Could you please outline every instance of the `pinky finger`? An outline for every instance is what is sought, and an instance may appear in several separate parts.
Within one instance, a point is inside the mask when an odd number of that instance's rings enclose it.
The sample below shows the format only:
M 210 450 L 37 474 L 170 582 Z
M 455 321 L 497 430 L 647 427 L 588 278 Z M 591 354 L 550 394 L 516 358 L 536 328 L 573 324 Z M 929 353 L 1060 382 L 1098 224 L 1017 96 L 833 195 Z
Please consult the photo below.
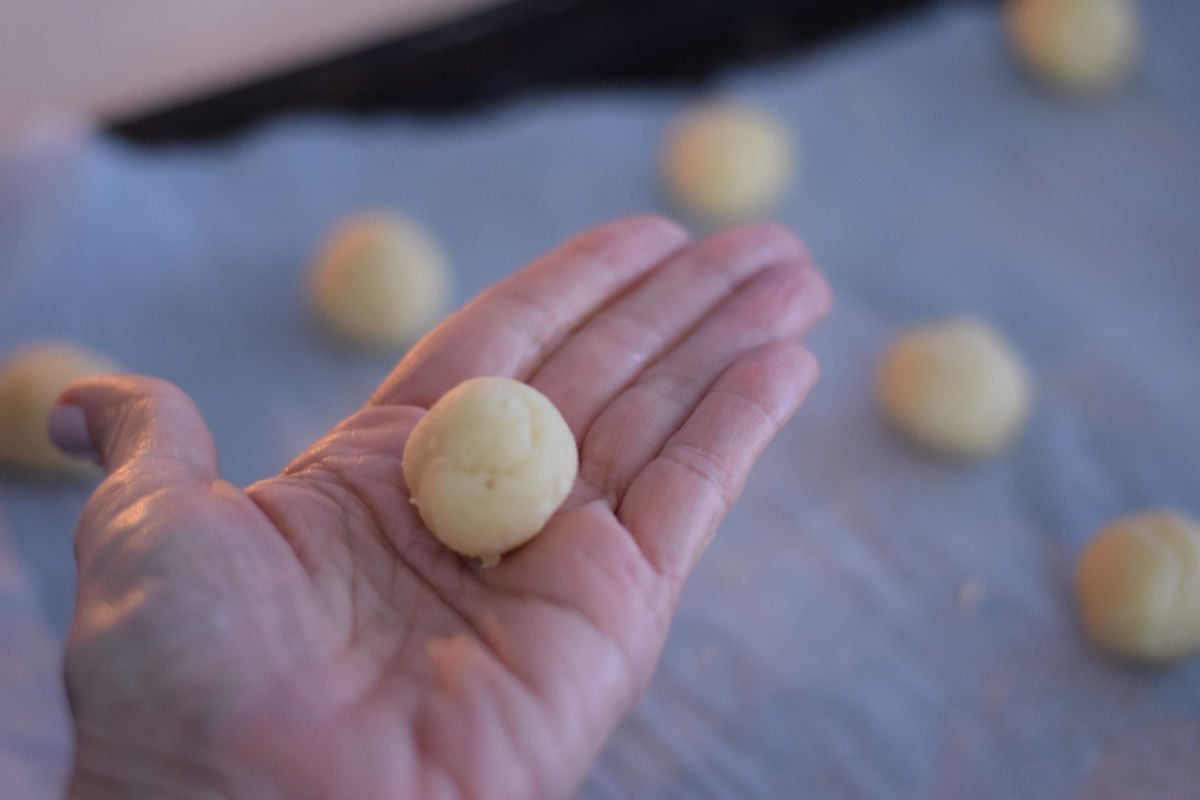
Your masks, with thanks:
M 727 512 L 740 494 L 749 473 L 761 453 L 799 406 L 818 378 L 818 365 L 810 351 L 795 342 L 775 342 L 744 355 L 721 375 L 677 432 L 666 442 L 661 451 L 632 482 L 616 513 L 629 529 L 655 570 L 681 580 L 689 573 Z

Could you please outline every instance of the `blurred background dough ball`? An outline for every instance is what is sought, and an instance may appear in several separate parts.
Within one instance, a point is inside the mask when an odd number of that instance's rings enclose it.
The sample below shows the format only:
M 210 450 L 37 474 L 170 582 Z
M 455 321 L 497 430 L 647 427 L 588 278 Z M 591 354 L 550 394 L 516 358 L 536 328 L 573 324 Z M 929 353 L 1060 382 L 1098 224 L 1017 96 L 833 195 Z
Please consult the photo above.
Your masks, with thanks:
M 963 317 L 914 327 L 898 335 L 889 346 L 880 365 L 878 387 L 880 404 L 893 425 L 919 443 L 941 453 L 963 457 L 980 457 L 1001 449 L 1019 430 L 1030 407 L 1030 382 L 1021 360 L 999 332 L 983 321 Z
M 1200 522 L 1174 511 L 1150 510 L 1116 519 L 1104 527 L 1087 546 L 1078 563 L 1076 578 L 1077 598 L 1084 627 L 1095 643 L 1116 654 L 1146 661 L 1161 661 L 1178 658 L 1200 648 Z
M 1132 71 L 1139 48 L 1139 27 L 1135 10 L 1130 0 L 1008 0 L 1006 11 L 1008 33 L 1012 47 L 1025 66 L 1041 81 L 1061 91 L 1078 95 L 1095 95 L 1119 86 Z
M 534 537 L 570 492 L 578 468 L 578 455 L 574 436 L 553 402 L 532 387 L 507 377 L 482 377 L 461 383 L 438 400 L 414 428 L 403 451 L 403 470 L 411 497 L 427 527 L 443 544 L 463 555 L 483 558 L 485 567 L 497 563 L 500 555 Z
M 776 120 L 762 111 L 728 102 L 699 107 L 685 114 L 669 129 L 662 155 L 662 171 L 669 195 L 683 212 L 715 223 L 742 220 L 766 211 L 779 200 L 789 186 L 795 167 L 795 152 L 787 130 Z
M 78 379 L 120 371 L 119 367 L 109 359 L 70 341 L 60 340 L 46 340 L 29 343 L 11 351 L 0 364 L 0 463 L 17 469 L 49 473 L 65 473 L 86 471 L 91 467 L 90 463 L 64 454 L 51 443 L 47 429 L 48 417 L 56 399 L 69 384 Z
M 450 269 L 448 259 L 433 235 L 414 221 L 394 214 L 368 213 L 347 219 L 331 231 L 312 269 L 310 287 L 312 305 L 323 323 L 346 340 L 370 348 L 397 349 L 407 346 L 434 325 L 445 311 L 450 292 Z

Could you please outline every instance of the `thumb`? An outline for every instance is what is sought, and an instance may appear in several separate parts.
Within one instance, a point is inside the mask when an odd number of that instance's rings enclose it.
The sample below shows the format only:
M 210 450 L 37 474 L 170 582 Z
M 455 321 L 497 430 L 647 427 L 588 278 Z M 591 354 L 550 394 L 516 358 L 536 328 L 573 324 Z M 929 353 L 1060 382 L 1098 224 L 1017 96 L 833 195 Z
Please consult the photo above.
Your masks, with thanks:
M 60 395 L 48 419 L 49 435 L 54 444 L 69 455 L 90 458 L 100 464 L 110 476 L 120 471 L 133 473 L 141 488 L 150 490 L 182 483 L 214 481 L 217 476 L 216 452 L 212 437 L 192 400 L 179 388 L 160 379 L 134 375 L 112 375 L 76 381 Z

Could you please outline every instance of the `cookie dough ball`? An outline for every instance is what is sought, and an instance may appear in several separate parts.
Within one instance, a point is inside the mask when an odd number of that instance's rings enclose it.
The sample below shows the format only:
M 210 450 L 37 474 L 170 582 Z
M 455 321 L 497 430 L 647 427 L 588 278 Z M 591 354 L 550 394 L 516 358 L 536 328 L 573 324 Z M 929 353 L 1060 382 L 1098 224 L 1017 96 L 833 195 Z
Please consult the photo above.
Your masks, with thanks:
M 745 219 L 768 210 L 783 194 L 790 182 L 794 168 L 793 148 L 787 132 L 777 121 L 761 111 L 729 104 L 717 104 L 695 110 L 682 117 L 667 134 L 662 157 L 663 177 L 669 194 L 682 211 L 715 223 Z
M 518 381 L 501 377 L 483 377 L 465 381 L 443 396 L 413 429 L 403 454 L 403 470 L 411 497 L 428 529 L 444 544 L 462 555 L 482 557 L 485 566 L 495 565 L 503 553 L 522 544 L 538 533 L 569 493 L 577 473 L 578 457 L 574 436 L 556 407 L 542 393 Z
M 68 456 L 58 450 L 50 440 L 47 428 L 49 414 L 57 398 L 69 383 L 82 378 L 119 371 L 116 364 L 103 356 L 67 341 L 43 341 L 28 344 L 11 352 L 0 366 L 0 463 L 16 469 L 47 473 L 77 473 L 90 469 L 90 462 Z
M 1178 658 L 1200 648 L 1200 522 L 1174 511 L 1151 510 L 1117 519 L 1103 528 L 1085 549 L 1078 564 L 1076 579 L 1077 597 L 1084 627 L 1097 644 L 1116 654 L 1146 661 L 1161 661 Z
M 1018 57 L 1037 79 L 1063 92 L 1079 95 L 1095 95 L 1114 88 L 1126 80 L 1134 65 L 1139 45 L 1139 27 L 1132 3 L 1128 0 L 1009 0 L 1006 11 L 1009 40 Z
M 310 284 L 311 301 L 318 317 L 331 329 L 347 340 L 366 347 L 392 349 L 405 347 L 432 326 L 443 313 L 449 297 L 450 271 L 447 257 L 430 233 L 413 221 L 393 215 L 371 214 L 349 219 L 337 227 L 329 236 L 312 270 Z
M 911 328 L 898 336 L 889 347 L 880 366 L 878 386 L 880 404 L 892 423 L 915 441 L 939 452 L 960 457 L 980 457 L 1001 449 L 1019 430 L 1030 407 L 1030 383 L 1020 358 L 998 332 L 980 320 L 954 319 Z

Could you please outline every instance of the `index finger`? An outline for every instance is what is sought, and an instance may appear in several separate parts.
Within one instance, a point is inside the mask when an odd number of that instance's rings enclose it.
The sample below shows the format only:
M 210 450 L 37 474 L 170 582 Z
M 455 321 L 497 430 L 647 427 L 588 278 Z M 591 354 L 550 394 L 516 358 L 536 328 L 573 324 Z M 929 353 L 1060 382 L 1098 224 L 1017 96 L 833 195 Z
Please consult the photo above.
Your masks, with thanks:
M 686 244 L 690 236 L 678 225 L 662 218 L 647 216 L 618 220 L 577 236 L 477 297 L 423 338 L 386 379 L 370 403 L 429 406 L 454 385 L 479 375 L 502 375 L 525 380 L 574 329 Z

